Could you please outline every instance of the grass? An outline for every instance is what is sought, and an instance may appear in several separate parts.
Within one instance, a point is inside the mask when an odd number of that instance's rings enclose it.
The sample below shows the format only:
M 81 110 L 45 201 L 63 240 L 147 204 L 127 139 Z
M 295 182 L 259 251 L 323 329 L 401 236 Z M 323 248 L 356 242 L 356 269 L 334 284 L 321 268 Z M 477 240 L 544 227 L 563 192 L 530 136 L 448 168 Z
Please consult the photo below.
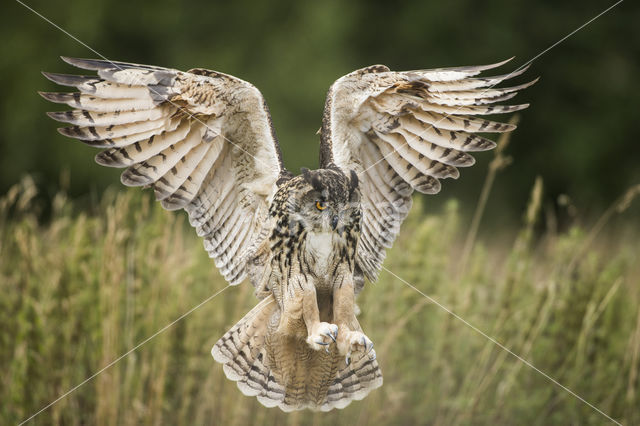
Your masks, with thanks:
M 208 354 L 215 341 L 256 303 L 248 284 L 230 288 L 36 417 L 32 424 L 264 424 L 268 425 L 403 424 L 461 425 L 472 424 L 606 424 L 608 420 L 387 273 L 382 271 L 379 282 L 366 288 L 358 300 L 363 328 L 374 341 L 385 379 L 383 387 L 343 410 L 326 413 L 300 412 L 288 415 L 276 409 L 265 409 L 254 398 L 244 397 Z M 167 214 L 149 196 L 130 189 L 108 192 L 90 211 L 79 211 L 62 193 L 56 196 L 50 218 L 43 222 L 34 212 L 36 189 L 27 178 L 0 200 L 0 368 L 0 424 L 18 424 L 226 285 L 182 214 Z M 480 243 L 466 232 L 456 201 L 448 203 L 443 211 L 424 214 L 419 197 L 393 250 L 389 251 L 386 267 L 624 424 L 640 424 L 640 262 L 638 224 L 629 219 L 621 231 L 608 232 L 608 219 L 627 206 L 639 189 L 631 190 L 592 227 L 573 225 L 565 232 L 536 229 L 541 210 L 542 182 L 535 185 L 522 228 L 510 238 Z

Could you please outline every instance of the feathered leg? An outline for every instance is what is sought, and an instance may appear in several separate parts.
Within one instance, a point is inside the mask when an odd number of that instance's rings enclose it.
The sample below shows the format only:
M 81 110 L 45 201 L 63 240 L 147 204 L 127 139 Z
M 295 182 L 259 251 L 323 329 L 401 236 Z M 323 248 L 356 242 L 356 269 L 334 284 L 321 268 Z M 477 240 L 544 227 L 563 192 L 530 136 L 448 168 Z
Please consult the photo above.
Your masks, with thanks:
M 354 284 L 350 274 L 345 274 L 344 280 L 341 276 L 336 282 L 340 283 L 334 286 L 333 297 L 333 321 L 338 327 L 338 332 L 337 345 L 339 353 L 344 356 L 347 366 L 350 362 L 352 352 L 358 352 L 364 354 L 368 354 L 375 359 L 375 353 L 372 341 L 362 332 L 354 312 L 355 299 Z
M 313 350 L 327 349 L 330 344 L 336 341 L 338 331 L 338 327 L 334 324 L 320 321 L 320 315 L 315 287 L 311 282 L 298 287 L 293 297 L 287 297 L 284 302 L 283 311 L 277 333 L 292 336 L 299 335 L 301 331 L 300 323 L 301 319 L 306 327 L 306 342 Z

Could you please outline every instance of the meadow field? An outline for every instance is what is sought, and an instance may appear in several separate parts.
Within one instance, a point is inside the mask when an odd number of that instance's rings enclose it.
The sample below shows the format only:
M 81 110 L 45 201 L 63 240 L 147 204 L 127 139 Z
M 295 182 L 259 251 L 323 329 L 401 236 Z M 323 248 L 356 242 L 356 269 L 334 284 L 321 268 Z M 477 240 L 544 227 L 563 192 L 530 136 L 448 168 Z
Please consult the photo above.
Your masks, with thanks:
M 215 341 L 256 303 L 249 284 L 230 287 L 38 415 L 29 424 L 117 424 L 334 425 L 339 424 L 528 425 L 607 424 L 606 418 L 384 270 L 376 284 L 367 286 L 358 299 L 362 327 L 375 343 L 385 380 L 383 387 L 345 409 L 326 413 L 301 412 L 290 414 L 261 406 L 255 399 L 243 396 L 208 353 Z M 62 191 L 54 197 L 52 211 L 43 218 L 38 210 L 37 189 L 28 177 L 2 197 L 0 208 L 0 366 L 3 372 L 0 388 L 0 424 L 15 424 L 24 420 L 226 286 L 183 214 L 169 214 L 153 201 L 151 194 L 133 190 L 107 191 L 101 199 L 80 210 Z M 494 238 L 477 238 L 462 221 L 457 201 L 450 201 L 439 212 L 423 208 L 420 196 L 385 264 L 386 268 L 623 424 L 640 424 L 640 259 L 638 222 L 624 213 L 640 190 L 634 186 L 593 223 L 583 224 L 579 220 L 562 230 L 555 229 L 549 216 L 541 229 L 543 183 L 538 180 L 524 209 L 522 227 Z

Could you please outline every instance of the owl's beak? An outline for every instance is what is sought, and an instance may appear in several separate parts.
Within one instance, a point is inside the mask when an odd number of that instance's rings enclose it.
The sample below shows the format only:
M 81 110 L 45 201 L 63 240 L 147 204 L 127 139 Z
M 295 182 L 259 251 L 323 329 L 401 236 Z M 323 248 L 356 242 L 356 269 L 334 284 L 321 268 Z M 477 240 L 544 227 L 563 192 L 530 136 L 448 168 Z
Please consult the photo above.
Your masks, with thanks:
M 333 215 L 331 219 L 331 226 L 333 230 L 336 230 L 339 220 L 339 216 L 337 215 Z

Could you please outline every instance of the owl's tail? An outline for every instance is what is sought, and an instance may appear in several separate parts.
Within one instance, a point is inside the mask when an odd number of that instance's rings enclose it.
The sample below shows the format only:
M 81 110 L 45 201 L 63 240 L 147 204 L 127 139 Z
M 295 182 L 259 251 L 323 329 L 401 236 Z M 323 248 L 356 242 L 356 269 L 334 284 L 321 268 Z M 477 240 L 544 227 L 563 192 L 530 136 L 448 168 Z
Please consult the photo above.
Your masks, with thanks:
M 265 340 L 268 329 L 268 323 L 275 310 L 279 309 L 272 295 L 260 302 L 225 334 L 217 342 L 213 347 L 211 353 L 215 360 L 223 365 L 223 370 L 229 379 L 237 382 L 237 386 L 245 395 L 258 397 L 259 401 L 265 405 L 272 400 L 281 400 L 285 390 L 276 381 L 269 368 L 265 366 L 267 359 Z
M 304 340 L 280 336 L 269 335 L 269 322 L 277 324 L 279 317 L 279 308 L 272 295 L 262 301 L 226 333 L 212 348 L 212 354 L 215 360 L 223 364 L 223 370 L 229 379 L 237 382 L 237 386 L 245 395 L 254 396 L 266 407 L 280 407 L 284 412 L 307 408 L 326 411 L 336 408 L 344 408 L 353 400 L 363 399 L 370 391 L 382 385 L 382 375 L 375 358 L 367 354 L 354 354 L 349 365 L 345 364 L 345 357 L 337 354 L 337 350 L 333 344 L 330 353 L 311 350 Z

